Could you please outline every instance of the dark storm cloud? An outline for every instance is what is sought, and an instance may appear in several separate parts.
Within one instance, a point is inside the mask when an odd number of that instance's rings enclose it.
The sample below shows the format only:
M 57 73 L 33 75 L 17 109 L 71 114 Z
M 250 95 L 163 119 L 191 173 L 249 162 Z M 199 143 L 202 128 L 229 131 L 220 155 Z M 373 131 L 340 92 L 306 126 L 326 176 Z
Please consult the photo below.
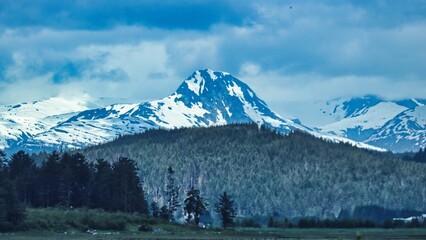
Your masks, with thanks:
M 121 25 L 141 25 L 149 27 L 169 29 L 190 29 L 207 30 L 212 24 L 223 23 L 237 25 L 241 25 L 251 15 L 250 10 L 243 2 L 227 1 L 210 0 L 204 1 L 199 0 L 191 1 L 183 0 L 179 1 L 167 0 L 125 0 L 121 1 L 109 0 L 96 1 L 90 0 L 79 0 L 75 1 L 61 0 L 24 0 L 16 1 L 2 0 L 0 3 L 0 19 L 1 25 L 12 28 L 17 27 L 22 27 L 39 26 L 58 29 L 89 29 L 93 30 L 106 29 Z

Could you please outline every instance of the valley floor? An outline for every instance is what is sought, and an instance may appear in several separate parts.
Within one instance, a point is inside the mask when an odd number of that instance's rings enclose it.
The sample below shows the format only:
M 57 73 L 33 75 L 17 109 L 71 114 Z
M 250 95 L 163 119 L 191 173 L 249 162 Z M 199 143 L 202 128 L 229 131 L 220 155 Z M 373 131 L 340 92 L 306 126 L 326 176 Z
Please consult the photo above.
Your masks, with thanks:
M 318 239 L 410 239 L 426 239 L 426 228 L 385 229 L 381 229 L 377 228 L 373 229 L 300 229 L 296 228 L 292 229 L 250 229 L 244 228 L 223 231 L 217 230 L 206 230 L 204 231 L 194 230 L 183 227 L 178 231 L 156 232 L 147 233 L 134 231 L 118 232 L 99 232 L 95 235 L 90 235 L 85 233 L 77 232 L 58 233 L 52 232 L 28 232 L 6 233 L 0 234 L 0 239 L 17 240 L 90 240 L 128 240 L 151 239 Z

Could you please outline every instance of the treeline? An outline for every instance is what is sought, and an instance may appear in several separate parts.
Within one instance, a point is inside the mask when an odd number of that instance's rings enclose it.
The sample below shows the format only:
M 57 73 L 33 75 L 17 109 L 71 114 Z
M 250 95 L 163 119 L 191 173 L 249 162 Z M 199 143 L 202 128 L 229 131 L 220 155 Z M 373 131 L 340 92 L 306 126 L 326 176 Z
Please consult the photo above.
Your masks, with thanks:
M 426 163 L 426 148 L 423 148 L 421 149 L 411 157 L 405 157 L 405 160 L 418 162 L 422 163 Z
M 124 157 L 120 157 L 111 163 L 103 159 L 99 159 L 93 162 L 88 162 L 84 155 L 80 153 L 67 153 L 60 154 L 56 152 L 46 155 L 46 159 L 38 165 L 26 152 L 20 151 L 14 154 L 8 160 L 3 151 L 0 151 L 0 231 L 19 229 L 25 217 L 26 208 L 46 208 L 57 207 L 67 209 L 98 209 L 110 212 L 120 212 L 143 215 L 150 214 L 154 217 L 160 217 L 168 221 L 174 220 L 175 212 L 182 207 L 184 211 L 184 216 L 187 223 L 198 225 L 202 216 L 206 211 L 207 201 L 202 195 L 199 189 L 194 186 L 187 190 L 183 202 L 173 168 L 169 166 L 164 174 L 158 173 L 158 178 L 166 178 L 166 184 L 163 191 L 159 190 L 162 199 L 153 200 L 149 206 L 142 185 L 142 179 L 135 161 Z M 214 204 L 214 211 L 218 213 L 224 228 L 232 225 L 235 214 L 235 204 L 231 196 L 225 192 L 219 196 L 218 202 Z
M 297 226 L 301 228 L 367 228 L 382 227 L 386 228 L 405 227 L 426 227 L 426 222 L 419 222 L 416 218 L 412 221 L 405 222 L 401 221 L 394 221 L 393 218 L 401 218 L 417 217 L 421 216 L 424 212 L 407 209 L 403 209 L 399 210 L 389 209 L 376 205 L 369 205 L 367 206 L 358 206 L 351 212 L 347 210 L 342 210 L 337 218 L 333 219 L 303 218 L 299 220 Z
M 421 222 L 416 219 L 407 222 L 401 221 L 396 221 L 388 220 L 384 222 L 377 222 L 369 220 L 358 219 L 348 219 L 344 220 L 340 219 L 327 219 L 323 220 L 311 218 L 304 218 L 299 220 L 297 224 L 293 225 L 296 227 L 303 228 L 380 228 L 413 228 L 426 227 L 426 222 Z
M 8 160 L 4 153 L 0 151 L 1 160 L 0 179 L 0 229 L 7 229 L 19 225 L 25 216 L 25 208 L 29 207 L 33 208 L 62 207 L 70 209 L 75 208 L 94 208 L 109 211 L 118 211 L 130 213 L 137 212 L 143 214 L 148 214 L 148 206 L 140 180 L 135 162 L 127 158 L 120 158 L 112 164 L 104 160 L 100 159 L 93 163 L 89 163 L 81 153 L 65 153 L 61 155 L 55 152 L 49 154 L 44 162 L 39 167 L 28 154 L 23 151 L 16 152 Z
M 367 206 L 357 206 L 353 211 L 351 215 L 349 211 L 342 211 L 338 218 L 346 220 L 349 219 L 360 219 L 378 223 L 382 223 L 390 221 L 394 218 L 406 218 L 414 216 L 421 216 L 424 212 L 407 209 L 397 209 L 399 210 L 391 209 L 387 209 L 383 207 L 376 205 L 369 205 Z
M 34 161 L 28 154 L 23 151 L 19 151 L 11 156 L 9 161 L 3 165 L 3 173 L 13 185 L 16 192 L 17 199 L 27 207 L 49 207 L 60 206 L 68 208 L 98 208 L 110 211 L 135 212 L 147 213 L 148 209 L 138 174 L 137 168 L 134 161 L 127 158 L 121 157 L 111 164 L 103 159 L 99 159 L 93 163 L 89 163 L 83 155 L 79 153 L 71 154 L 67 152 L 61 155 L 55 152 L 49 154 L 44 162 L 38 167 Z

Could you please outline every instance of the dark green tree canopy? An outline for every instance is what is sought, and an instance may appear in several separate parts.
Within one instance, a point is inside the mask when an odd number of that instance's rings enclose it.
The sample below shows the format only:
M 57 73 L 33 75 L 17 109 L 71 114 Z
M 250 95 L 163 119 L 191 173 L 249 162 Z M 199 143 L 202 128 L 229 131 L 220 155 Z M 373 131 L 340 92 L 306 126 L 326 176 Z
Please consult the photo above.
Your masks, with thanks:
M 166 202 L 167 206 L 166 206 L 169 212 L 169 220 L 173 220 L 174 218 L 174 214 L 179 207 L 180 206 L 179 199 L 179 191 L 180 189 L 176 182 L 174 174 L 175 172 L 172 167 L 168 167 L 167 172 L 167 176 L 165 190 Z

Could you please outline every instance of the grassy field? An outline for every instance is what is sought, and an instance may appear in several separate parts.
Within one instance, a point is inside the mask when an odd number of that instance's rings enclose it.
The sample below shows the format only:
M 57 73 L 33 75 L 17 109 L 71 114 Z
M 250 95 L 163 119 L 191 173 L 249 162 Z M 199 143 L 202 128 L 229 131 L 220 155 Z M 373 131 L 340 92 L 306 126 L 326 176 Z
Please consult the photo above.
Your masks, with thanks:
M 95 235 L 71 231 L 66 233 L 50 232 L 29 232 L 1 234 L 0 239 L 17 240 L 52 240 L 56 239 L 65 240 L 126 240 L 153 239 L 426 239 L 426 229 L 288 229 L 284 230 L 280 229 L 240 229 L 223 231 L 215 230 L 196 230 L 183 227 L 168 226 L 156 232 L 151 232 L 147 233 L 129 230 L 122 232 L 99 232 Z
M 426 239 L 426 228 L 380 229 L 382 228 L 366 229 L 306 229 L 292 228 L 288 229 L 276 228 L 239 228 L 227 230 L 217 229 L 204 229 L 182 225 L 169 223 L 162 220 L 142 216 L 119 213 L 108 213 L 103 211 L 79 209 L 74 210 L 56 209 L 28 209 L 27 213 L 27 217 L 22 227 L 27 231 L 8 233 L 0 233 L 0 239 L 15 240 L 93 240 L 128 240 L 151 239 Z M 142 232 L 138 229 L 141 225 L 149 228 L 149 232 Z M 85 232 L 89 229 L 91 230 L 96 229 L 96 234 L 89 234 Z

